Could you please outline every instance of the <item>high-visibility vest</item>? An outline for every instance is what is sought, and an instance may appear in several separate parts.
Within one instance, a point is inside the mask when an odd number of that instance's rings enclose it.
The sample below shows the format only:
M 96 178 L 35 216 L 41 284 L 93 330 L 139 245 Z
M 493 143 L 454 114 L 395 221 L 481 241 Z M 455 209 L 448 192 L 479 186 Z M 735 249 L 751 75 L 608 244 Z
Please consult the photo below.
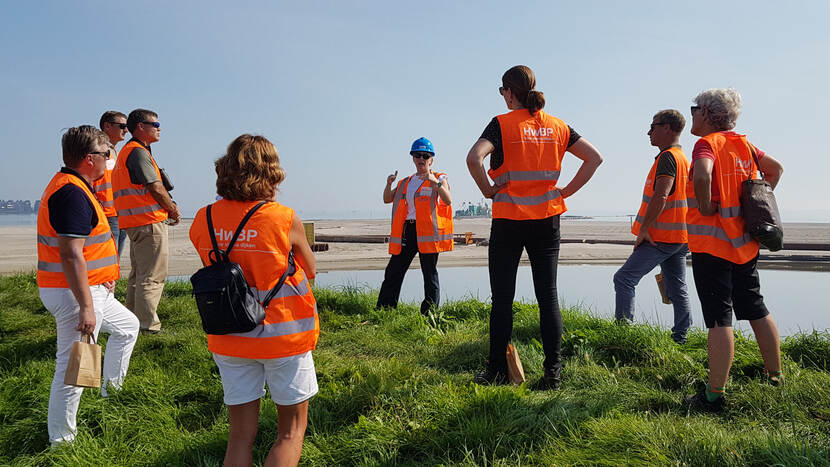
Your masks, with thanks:
M 82 189 L 89 199 L 97 214 L 97 223 L 85 240 L 83 248 L 83 255 L 86 262 L 88 284 L 91 286 L 118 279 L 120 274 L 117 252 L 110 228 L 103 210 L 84 180 L 73 174 L 59 172 L 52 179 L 43 193 L 38 211 L 37 226 L 37 244 L 38 258 L 37 283 L 40 288 L 69 288 L 61 262 L 58 235 L 50 223 L 48 201 L 53 194 L 65 185 L 72 184 Z
M 496 184 L 508 184 L 504 188 L 493 196 L 492 217 L 518 220 L 541 219 L 564 213 L 567 209 L 559 191 L 555 189 L 560 173 L 562 159 L 570 137 L 569 127 L 561 120 L 542 111 L 531 115 L 527 109 L 519 109 L 497 117 L 501 131 L 504 162 L 498 169 L 489 169 L 488 174 Z
M 673 145 L 668 150 L 674 158 L 676 165 L 676 173 L 674 179 L 674 192 L 667 197 L 665 207 L 649 230 L 649 234 L 654 242 L 677 243 L 687 243 L 686 223 L 687 203 L 686 187 L 688 180 L 689 162 L 681 148 Z M 641 205 L 631 231 L 634 235 L 638 235 L 648 206 L 654 194 L 655 173 L 659 162 L 659 156 L 654 162 L 645 183 Z
M 418 251 L 422 253 L 436 253 L 453 250 L 453 222 L 451 205 L 444 202 L 431 182 L 425 180 L 414 194 L 415 220 Z M 389 253 L 394 255 L 401 254 L 403 232 L 408 210 L 406 194 L 411 176 L 399 181 L 393 201 L 392 212 L 391 231 L 389 241 Z M 433 172 L 436 178 L 440 178 L 446 174 Z
M 689 249 L 693 252 L 701 252 L 722 258 L 737 264 L 743 264 L 758 256 L 759 244 L 745 230 L 745 222 L 742 216 L 740 203 L 741 183 L 757 173 L 746 136 L 731 132 L 715 132 L 701 138 L 709 143 L 715 156 L 711 183 L 719 189 L 719 202 L 719 211 L 711 216 L 704 216 L 698 211 L 693 182 L 687 184 L 688 210 L 686 219 Z
M 315 348 L 319 334 L 319 322 L 316 303 L 308 280 L 299 262 L 295 262 L 296 274 L 288 277 L 280 290 L 267 307 L 265 321 L 249 332 L 224 335 L 207 335 L 208 349 L 218 354 L 246 358 L 278 358 L 301 354 Z M 275 202 L 269 202 L 260 208 L 248 221 L 230 253 L 230 260 L 240 265 L 247 281 L 262 302 L 287 268 L 287 256 L 291 248 L 289 236 L 294 216 L 294 210 Z M 228 201 L 223 199 L 214 203 L 212 209 L 212 219 L 219 248 L 226 249 L 235 230 L 244 216 L 257 202 Z M 190 230 L 190 238 L 204 265 L 209 264 L 208 253 L 213 248 L 208 231 L 205 207 L 197 213 Z
M 133 149 L 138 148 L 146 149 L 142 144 L 136 141 L 130 141 L 120 150 L 112 176 L 115 206 L 118 218 L 119 228 L 123 229 L 157 223 L 168 219 L 168 213 L 152 196 L 145 185 L 135 184 L 131 182 L 126 164 Z M 161 174 L 151 153 L 150 158 L 157 176 L 161 181 Z
M 113 191 L 112 186 L 112 173 L 116 159 L 116 155 L 114 150 L 110 148 L 110 159 L 107 160 L 107 168 L 103 177 L 93 182 L 92 186 L 96 197 L 102 206 L 106 217 L 113 217 L 117 216 L 117 212 L 115 208 Z

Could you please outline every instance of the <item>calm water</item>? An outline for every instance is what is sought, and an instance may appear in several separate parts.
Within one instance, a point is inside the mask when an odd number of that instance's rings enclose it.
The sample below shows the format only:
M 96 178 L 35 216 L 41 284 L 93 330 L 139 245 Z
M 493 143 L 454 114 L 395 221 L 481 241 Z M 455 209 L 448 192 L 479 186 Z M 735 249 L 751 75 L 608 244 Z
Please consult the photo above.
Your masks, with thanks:
M 815 329 L 830 330 L 830 307 L 823 294 L 830 282 L 830 272 L 759 270 L 762 291 L 768 308 L 778 324 L 782 336 Z M 598 316 L 613 317 L 615 299 L 612 278 L 619 266 L 561 264 L 559 268 L 558 287 L 560 303 L 567 305 L 580 305 Z M 442 301 L 472 297 L 484 301 L 489 301 L 490 295 L 488 271 L 486 267 L 447 267 L 439 269 Z M 636 290 L 635 319 L 670 327 L 673 321 L 672 305 L 663 305 L 654 278 L 660 268 L 656 269 L 643 278 Z M 379 289 L 383 276 L 382 270 L 362 271 L 334 271 L 317 274 L 317 287 L 335 287 L 345 285 Z M 420 270 L 409 270 L 402 286 L 401 301 L 420 302 L 423 298 L 423 282 Z M 517 273 L 516 301 L 535 302 L 530 266 L 521 266 Z M 703 327 L 702 315 L 690 267 L 687 271 L 687 281 L 692 304 L 692 316 L 696 326 Z M 736 328 L 751 331 L 747 322 L 743 321 Z
M 37 217 L 36 214 L 4 214 L 0 216 L 0 226 L 4 227 L 11 226 L 17 226 L 36 225 L 37 221 Z

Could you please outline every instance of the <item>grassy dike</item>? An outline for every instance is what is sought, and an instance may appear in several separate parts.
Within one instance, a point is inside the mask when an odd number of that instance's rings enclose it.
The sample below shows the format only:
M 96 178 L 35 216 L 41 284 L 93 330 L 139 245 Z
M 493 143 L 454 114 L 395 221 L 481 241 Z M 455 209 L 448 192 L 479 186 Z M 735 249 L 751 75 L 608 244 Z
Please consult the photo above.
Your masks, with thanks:
M 706 374 L 706 336 L 695 330 L 684 347 L 675 346 L 667 332 L 649 325 L 619 326 L 576 309 L 563 310 L 565 366 L 561 391 L 534 391 L 531 386 L 481 387 L 471 383 L 472 372 L 481 368 L 487 353 L 488 305 L 473 299 L 449 303 L 425 320 L 413 304 L 394 311 L 372 311 L 375 294 L 349 288 L 336 290 L 316 290 L 323 329 L 315 358 L 321 392 L 310 403 L 310 420 L 301 463 L 307 465 L 570 465 L 574 464 L 727 465 L 753 464 L 830 465 L 830 334 L 816 332 L 787 338 L 783 346 L 786 385 L 775 388 L 761 381 L 762 362 L 754 341 L 738 335 L 726 412 L 719 415 L 689 413 L 678 402 L 702 384 Z M 140 335 L 123 391 L 104 399 L 94 390 L 85 390 L 79 410 L 79 436 L 74 444 L 53 450 L 48 449 L 46 422 L 49 389 L 54 369 L 55 335 L 54 320 L 41 304 L 33 275 L 0 277 L 0 465 L 221 465 L 227 438 L 228 420 L 218 373 L 208 351 L 188 283 L 168 283 L 158 311 L 167 331 L 159 336 Z M 516 304 L 514 337 L 531 384 L 539 378 L 543 356 L 538 338 L 538 311 L 534 305 Z M 273 403 L 264 403 L 254 461 L 261 464 L 276 433 L 276 411 Z M 116 292 L 123 299 L 123 281 Z

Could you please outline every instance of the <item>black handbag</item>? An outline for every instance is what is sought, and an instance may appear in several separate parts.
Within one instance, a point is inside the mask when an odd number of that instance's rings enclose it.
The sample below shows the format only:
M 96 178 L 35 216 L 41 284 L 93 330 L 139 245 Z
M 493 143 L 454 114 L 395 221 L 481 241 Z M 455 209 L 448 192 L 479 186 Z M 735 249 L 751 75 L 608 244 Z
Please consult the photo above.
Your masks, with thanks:
M 761 179 L 749 179 L 742 182 L 740 199 L 742 215 L 745 221 L 745 229 L 747 233 L 770 251 L 779 251 L 783 246 L 783 229 L 777 204 L 771 185 L 764 178 L 754 149 L 750 143 L 749 148 Z
M 213 248 L 207 255 L 211 264 L 200 269 L 190 277 L 194 295 L 204 331 L 209 334 L 219 335 L 251 331 L 265 319 L 265 309 L 278 292 L 288 276 L 293 275 L 296 270 L 292 250 L 288 256 L 288 267 L 277 283 L 269 292 L 261 304 L 248 284 L 241 267 L 236 263 L 230 261 L 228 256 L 244 226 L 252 215 L 267 202 L 262 201 L 250 209 L 237 228 L 226 250 L 219 249 L 215 236 L 211 213 L 212 205 L 208 205 L 206 211 L 208 228 Z

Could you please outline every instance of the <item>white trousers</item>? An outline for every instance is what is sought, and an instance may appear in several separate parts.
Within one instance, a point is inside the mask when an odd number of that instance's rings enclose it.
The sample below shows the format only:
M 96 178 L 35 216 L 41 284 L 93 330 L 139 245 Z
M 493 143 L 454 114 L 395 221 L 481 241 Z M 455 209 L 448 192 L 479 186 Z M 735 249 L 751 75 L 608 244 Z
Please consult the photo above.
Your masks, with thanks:
M 57 328 L 57 338 L 56 367 L 51 387 L 48 411 L 48 432 L 50 441 L 53 445 L 73 440 L 76 433 L 76 415 L 83 388 L 63 384 L 73 342 L 81 339 L 81 333 L 77 329 L 79 317 L 79 305 L 69 288 L 39 288 L 40 298 L 46 308 L 55 317 Z M 101 394 L 106 397 L 107 384 L 116 389 L 120 389 L 129 365 L 129 361 L 139 333 L 139 320 L 102 285 L 90 287 L 96 319 L 96 326 L 94 332 L 96 340 L 100 330 L 110 334 L 104 357 Z

